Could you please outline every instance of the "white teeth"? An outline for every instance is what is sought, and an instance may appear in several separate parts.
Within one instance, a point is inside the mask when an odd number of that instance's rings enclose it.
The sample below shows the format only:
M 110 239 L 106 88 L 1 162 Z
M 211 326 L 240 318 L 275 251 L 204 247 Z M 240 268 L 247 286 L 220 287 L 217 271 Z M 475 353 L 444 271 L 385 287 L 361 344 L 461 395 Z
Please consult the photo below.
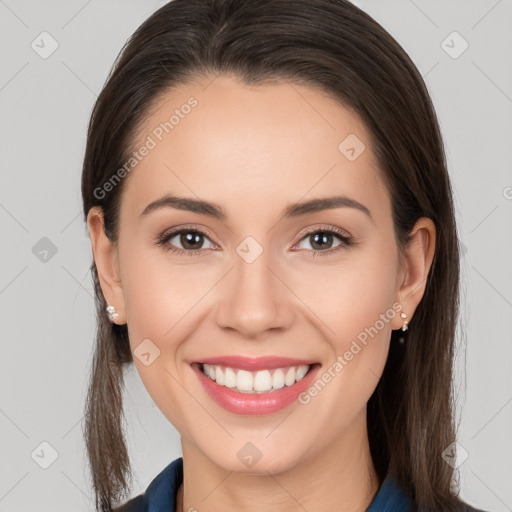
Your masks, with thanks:
M 290 386 L 294 384 L 296 380 L 296 375 L 295 368 L 291 367 L 290 367 L 287 372 L 285 376 L 285 381 L 284 381 L 286 386 Z
M 238 390 L 243 391 L 249 391 L 253 390 L 253 378 L 252 373 L 244 370 L 238 370 L 237 375 L 237 386 Z M 216 384 L 219 384 L 218 380 Z
M 223 373 L 221 368 L 217 366 L 215 369 L 215 378 L 216 382 L 220 385 L 224 385 L 224 373 Z
M 309 368 L 308 366 L 304 365 L 300 366 L 299 366 L 296 373 L 296 379 L 297 381 L 302 379 L 306 374 Z
M 272 387 L 272 376 L 268 370 L 265 370 L 257 372 L 254 378 L 254 390 L 261 391 L 269 391 Z
M 272 386 L 274 389 L 278 389 L 282 388 L 285 384 L 285 380 L 284 373 L 282 369 L 279 369 L 275 370 L 273 375 L 272 378 Z
M 237 391 L 245 393 L 260 393 L 277 390 L 287 386 L 291 386 L 302 379 L 309 371 L 311 365 L 302 365 L 283 368 L 279 368 L 274 370 L 262 370 L 254 372 L 233 368 L 214 365 L 203 364 L 203 373 L 220 385 L 235 389 Z
M 231 388 L 237 386 L 237 376 L 235 372 L 230 368 L 226 368 L 225 370 L 225 374 L 224 385 Z
M 205 368 L 205 372 L 207 369 L 207 374 L 212 380 L 216 380 L 215 379 L 216 372 L 214 367 L 210 365 L 204 365 Z

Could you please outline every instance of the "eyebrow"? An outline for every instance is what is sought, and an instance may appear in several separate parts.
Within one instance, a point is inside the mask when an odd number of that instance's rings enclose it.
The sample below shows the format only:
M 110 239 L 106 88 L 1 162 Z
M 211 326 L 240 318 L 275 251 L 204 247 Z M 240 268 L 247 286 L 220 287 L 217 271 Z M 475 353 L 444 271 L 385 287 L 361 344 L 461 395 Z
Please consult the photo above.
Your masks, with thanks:
M 375 224 L 374 220 L 369 209 L 358 201 L 343 195 L 338 195 L 329 197 L 312 199 L 307 201 L 294 203 L 287 206 L 283 215 L 284 218 L 292 218 L 297 217 L 315 212 L 342 207 L 346 207 L 356 209 L 364 213 Z M 223 208 L 216 204 L 191 198 L 180 197 L 169 194 L 147 205 L 141 215 L 141 217 L 149 214 L 154 211 L 164 208 L 171 208 L 189 211 L 206 215 L 219 219 L 223 221 L 227 220 L 227 215 Z

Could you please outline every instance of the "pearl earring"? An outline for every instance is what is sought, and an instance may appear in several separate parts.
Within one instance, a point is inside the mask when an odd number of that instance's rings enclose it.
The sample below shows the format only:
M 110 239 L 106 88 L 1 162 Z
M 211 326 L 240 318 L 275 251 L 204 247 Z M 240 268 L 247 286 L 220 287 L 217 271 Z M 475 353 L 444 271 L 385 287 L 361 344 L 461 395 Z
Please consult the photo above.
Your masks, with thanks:
M 109 318 L 113 323 L 115 319 L 119 317 L 119 315 L 116 311 L 115 307 L 111 305 L 106 306 L 106 310 L 109 316 Z
M 408 329 L 408 321 L 404 320 L 404 323 L 401 329 L 403 330 L 401 331 L 407 331 Z M 402 311 L 401 316 L 404 319 L 408 318 L 407 317 L 407 315 L 403 312 Z
M 404 312 L 401 312 L 401 316 L 404 320 L 403 326 L 401 328 L 402 332 L 404 332 L 408 330 L 408 321 L 406 320 L 407 316 Z M 405 340 L 404 336 L 402 335 L 401 335 L 398 340 L 400 344 L 403 344 Z

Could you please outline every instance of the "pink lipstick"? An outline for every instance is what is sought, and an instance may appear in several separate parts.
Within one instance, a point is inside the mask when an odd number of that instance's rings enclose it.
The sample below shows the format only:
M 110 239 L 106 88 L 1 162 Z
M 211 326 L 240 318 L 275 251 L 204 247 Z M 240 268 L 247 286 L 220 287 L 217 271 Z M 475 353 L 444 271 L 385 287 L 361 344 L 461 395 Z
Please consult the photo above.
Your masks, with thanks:
M 241 415 L 266 415 L 282 410 L 297 400 L 299 395 L 312 385 L 319 371 L 321 364 L 315 361 L 273 356 L 257 357 L 231 356 L 221 356 L 190 363 L 208 395 L 219 405 L 229 412 Z

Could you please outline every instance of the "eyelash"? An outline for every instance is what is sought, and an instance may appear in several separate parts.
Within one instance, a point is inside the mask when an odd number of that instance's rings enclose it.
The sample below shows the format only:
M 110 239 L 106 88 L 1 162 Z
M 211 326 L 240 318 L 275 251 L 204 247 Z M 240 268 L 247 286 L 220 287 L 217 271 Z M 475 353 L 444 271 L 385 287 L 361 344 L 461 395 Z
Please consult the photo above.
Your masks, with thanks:
M 315 233 L 324 233 L 336 235 L 340 239 L 342 243 L 335 247 L 327 250 L 306 250 L 312 253 L 312 258 L 316 255 L 331 255 L 339 250 L 357 245 L 352 236 L 347 236 L 343 230 L 335 227 L 322 226 L 304 233 L 299 243 L 309 236 Z M 162 246 L 165 250 L 175 254 L 181 255 L 185 254 L 189 256 L 197 256 L 206 249 L 190 250 L 181 249 L 168 244 L 168 241 L 178 234 L 185 233 L 192 233 L 199 234 L 210 239 L 207 233 L 199 229 L 191 227 L 180 228 L 180 229 L 168 232 L 164 232 L 157 240 L 157 245 Z

